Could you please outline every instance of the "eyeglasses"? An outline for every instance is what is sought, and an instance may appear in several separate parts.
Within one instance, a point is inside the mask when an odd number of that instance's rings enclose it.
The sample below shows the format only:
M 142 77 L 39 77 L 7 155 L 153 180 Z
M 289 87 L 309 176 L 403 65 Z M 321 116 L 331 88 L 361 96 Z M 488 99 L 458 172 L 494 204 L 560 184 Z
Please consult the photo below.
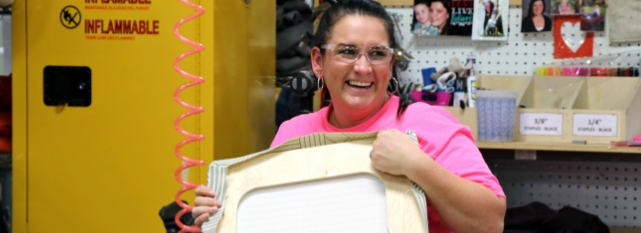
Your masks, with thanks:
M 391 61 L 394 54 L 394 49 L 390 48 L 386 46 L 374 46 L 370 48 L 365 52 L 362 52 L 357 46 L 349 44 L 325 44 L 320 46 L 320 48 L 329 50 L 329 56 L 334 59 L 340 61 L 347 63 L 354 63 L 364 54 L 369 62 L 374 65 L 379 64 L 387 63 Z

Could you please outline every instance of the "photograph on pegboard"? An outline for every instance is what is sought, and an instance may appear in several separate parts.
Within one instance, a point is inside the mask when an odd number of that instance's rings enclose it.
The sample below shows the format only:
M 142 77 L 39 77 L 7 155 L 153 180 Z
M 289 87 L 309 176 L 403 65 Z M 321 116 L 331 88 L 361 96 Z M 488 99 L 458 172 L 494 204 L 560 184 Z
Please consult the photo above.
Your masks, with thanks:
M 605 27 L 606 14 L 607 4 L 606 0 L 578 0 L 581 5 L 580 9 L 581 21 L 581 31 L 604 31 Z
M 522 11 L 523 9 L 522 15 L 521 32 L 548 32 L 552 30 L 553 21 L 550 16 L 551 12 L 551 0 L 523 0 Z
M 414 16 L 412 26 L 412 33 L 417 35 L 428 36 L 435 36 L 439 35 L 439 29 L 432 24 L 432 19 L 430 10 L 431 4 L 426 0 L 415 0 L 414 5 Z
M 580 0 L 552 0 L 551 3 L 551 15 L 572 15 L 579 14 L 579 12 Z
M 477 0 L 475 3 L 475 9 L 472 39 L 475 40 L 484 40 L 503 41 L 507 40 L 507 34 L 506 32 L 507 28 L 503 25 L 508 25 L 509 1 L 507 0 Z
M 463 36 L 470 36 L 472 32 L 474 5 L 474 0 L 414 0 L 414 16 L 411 30 L 413 34 L 421 36 L 442 36 L 446 35 Z
M 450 26 L 449 35 L 464 36 L 470 36 L 472 33 L 474 13 L 475 0 L 451 0 L 452 16 L 450 20 Z

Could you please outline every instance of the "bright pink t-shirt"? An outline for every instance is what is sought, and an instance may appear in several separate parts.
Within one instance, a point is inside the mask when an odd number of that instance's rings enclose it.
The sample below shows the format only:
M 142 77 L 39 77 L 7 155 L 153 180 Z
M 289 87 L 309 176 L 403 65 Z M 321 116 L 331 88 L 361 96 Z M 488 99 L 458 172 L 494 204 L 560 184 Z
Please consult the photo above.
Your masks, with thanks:
M 454 174 L 466 179 L 479 183 L 487 187 L 499 196 L 506 197 L 497 179 L 490 171 L 475 143 L 469 127 L 463 125 L 446 110 L 438 106 L 433 106 L 420 102 L 409 105 L 402 117 L 397 119 L 397 111 L 400 99 L 396 96 L 392 96 L 379 111 L 372 118 L 361 124 L 351 128 L 342 129 L 336 128 L 329 124 L 328 117 L 332 106 L 323 108 L 317 112 L 298 116 L 283 123 L 280 127 L 270 147 L 274 147 L 291 139 L 321 132 L 373 132 L 393 128 L 397 129 L 403 132 L 410 130 L 414 131 L 418 137 L 420 148 L 436 162 Z M 429 229 L 430 233 L 452 232 L 438 223 L 440 217 L 428 202 L 428 209 Z

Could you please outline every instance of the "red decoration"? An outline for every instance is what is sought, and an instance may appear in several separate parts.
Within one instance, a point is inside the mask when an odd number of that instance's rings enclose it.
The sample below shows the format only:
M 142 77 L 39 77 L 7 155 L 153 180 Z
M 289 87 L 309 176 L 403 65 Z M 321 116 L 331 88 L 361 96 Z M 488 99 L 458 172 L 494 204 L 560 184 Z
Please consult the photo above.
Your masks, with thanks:
M 570 15 L 564 16 L 558 15 L 554 17 L 554 44 L 555 48 L 554 53 L 554 58 L 557 59 L 570 58 L 589 57 L 593 56 L 593 50 L 594 38 L 593 32 L 584 32 L 586 33 L 584 41 L 576 51 L 572 51 L 572 50 L 563 37 L 562 28 L 564 23 L 568 22 L 580 28 L 581 20 L 580 15 Z

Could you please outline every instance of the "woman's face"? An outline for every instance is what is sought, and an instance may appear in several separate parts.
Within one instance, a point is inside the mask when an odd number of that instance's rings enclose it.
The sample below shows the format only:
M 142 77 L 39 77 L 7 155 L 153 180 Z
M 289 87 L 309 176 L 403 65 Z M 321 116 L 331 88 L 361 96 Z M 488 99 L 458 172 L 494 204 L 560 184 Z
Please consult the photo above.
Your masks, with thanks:
M 537 16 L 542 15 L 544 6 L 543 7 L 543 2 L 540 0 L 536 0 L 533 5 L 532 8 L 533 8 L 533 12 L 534 16 Z
M 429 9 L 426 4 L 419 4 L 414 7 L 415 16 L 418 22 L 419 22 L 422 24 L 428 24 L 426 23 L 430 21 Z
M 441 2 L 435 1 L 436 2 L 432 2 L 430 9 L 431 20 L 432 24 L 440 29 L 444 26 L 449 18 L 449 15 L 446 9 Z
M 562 4 L 567 5 L 568 4 L 568 0 L 562 0 Z
M 371 48 L 377 46 L 390 46 L 388 35 L 382 20 L 371 16 L 347 15 L 338 21 L 334 26 L 331 32 L 327 44 L 339 45 L 341 49 L 336 48 L 325 50 L 325 56 L 320 56 L 320 51 L 316 46 L 312 51 L 312 62 L 314 71 L 320 72 L 326 87 L 330 93 L 334 106 L 348 107 L 352 109 L 370 111 L 375 108 L 381 106 L 387 94 L 387 89 L 391 76 L 391 71 L 393 66 L 393 53 L 387 53 L 392 59 L 378 64 L 371 64 L 363 53 L 355 62 L 347 62 L 336 57 L 332 57 L 332 53 L 340 56 L 357 52 L 367 52 Z M 372 53 L 372 56 L 383 54 L 381 53 Z

